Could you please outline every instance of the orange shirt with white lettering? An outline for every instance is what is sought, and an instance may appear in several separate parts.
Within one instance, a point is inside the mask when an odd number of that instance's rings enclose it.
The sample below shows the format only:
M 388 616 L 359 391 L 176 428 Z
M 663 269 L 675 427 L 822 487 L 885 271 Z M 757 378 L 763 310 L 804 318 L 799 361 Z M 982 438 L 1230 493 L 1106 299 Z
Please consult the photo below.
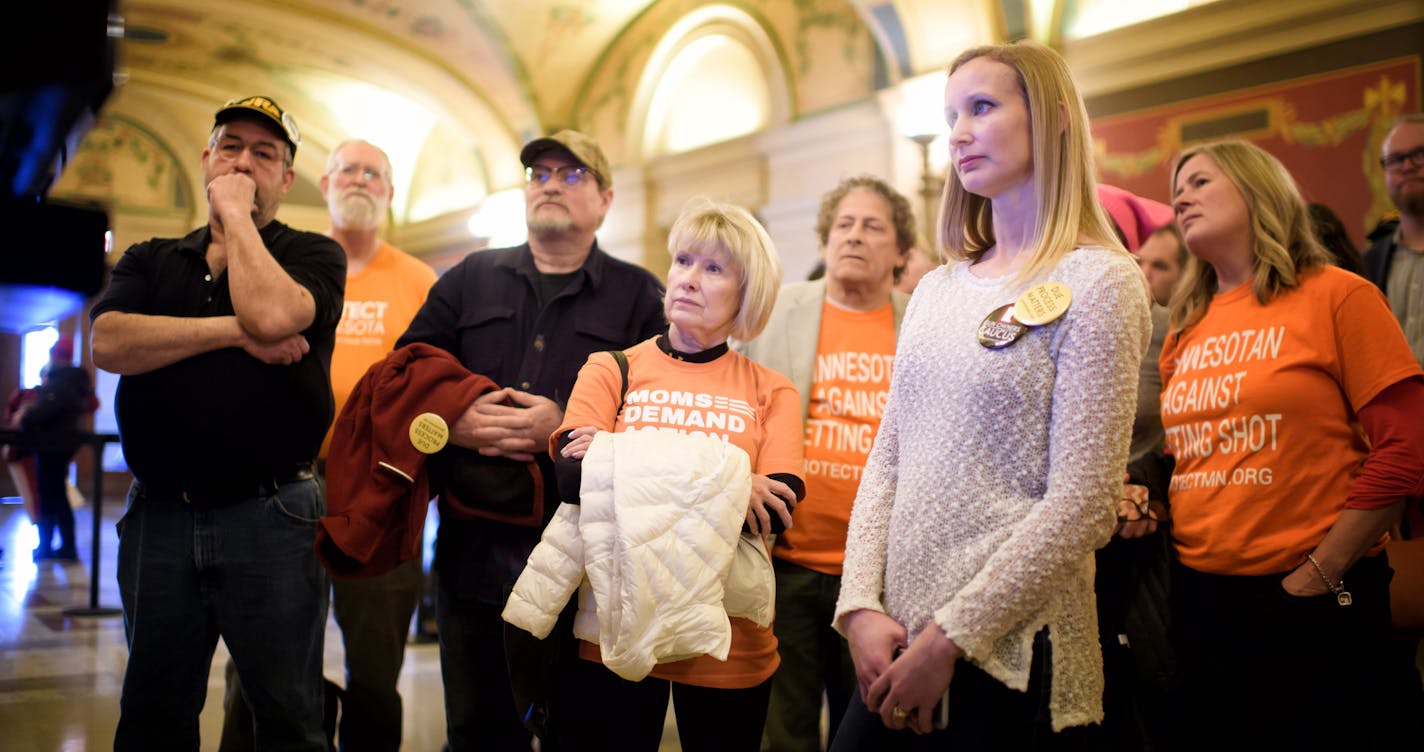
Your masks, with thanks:
M 383 242 L 365 268 L 347 277 L 342 317 L 338 323 L 331 365 L 331 378 L 336 410 L 338 415 L 355 386 L 371 365 L 389 354 L 422 305 L 438 276 L 426 263 Z M 321 447 L 320 456 L 325 458 L 331 439 L 330 427 Z
M 794 526 L 778 537 L 773 556 L 828 575 L 841 575 L 850 515 L 862 472 L 879 427 L 889 390 L 896 344 L 893 306 L 888 304 L 872 311 L 849 311 L 826 300 L 823 306 L 816 362 L 805 423 L 806 497 L 796 509 Z
M 803 465 L 799 394 L 786 377 L 731 350 L 705 364 L 676 359 L 659 350 L 655 337 L 626 350 L 629 369 L 627 394 L 622 411 L 615 418 L 622 380 L 618 366 L 609 353 L 593 353 L 580 371 L 565 411 L 564 420 L 554 436 L 578 427 L 593 426 L 605 431 L 654 430 L 715 435 L 747 452 L 755 475 L 785 473 L 800 477 Z M 738 689 L 756 686 L 770 678 L 780 663 L 771 627 L 761 628 L 748 619 L 731 617 L 732 643 L 726 662 L 705 655 L 655 666 L 650 676 L 710 688 Z M 599 661 L 598 645 L 581 641 L 580 656 Z
M 1214 574 L 1265 575 L 1296 568 L 1339 518 L 1352 484 L 1369 450 L 1357 419 L 1357 411 L 1390 385 L 1421 372 L 1381 292 L 1365 279 L 1330 266 L 1304 272 L 1298 284 L 1264 306 L 1256 300 L 1249 282 L 1214 297 L 1203 319 L 1186 330 L 1168 333 L 1161 352 L 1161 412 L 1169 450 L 1176 459 L 1170 490 L 1174 541 L 1183 565 Z

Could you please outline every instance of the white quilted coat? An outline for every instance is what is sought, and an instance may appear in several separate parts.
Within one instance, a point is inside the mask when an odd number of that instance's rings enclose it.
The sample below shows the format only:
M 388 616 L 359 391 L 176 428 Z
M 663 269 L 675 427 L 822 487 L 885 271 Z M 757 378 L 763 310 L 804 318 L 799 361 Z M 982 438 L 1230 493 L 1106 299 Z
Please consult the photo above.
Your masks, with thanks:
M 732 640 L 728 615 L 746 617 L 765 627 L 772 621 L 775 579 L 761 538 L 740 533 L 750 495 L 751 469 L 746 452 L 717 438 L 652 431 L 597 433 L 582 462 L 581 505 L 561 505 L 535 548 L 503 611 L 503 619 L 542 639 L 548 635 L 574 588 L 581 588 L 574 636 L 598 644 L 604 665 L 627 680 L 640 681 L 658 664 L 706 654 L 725 661 Z

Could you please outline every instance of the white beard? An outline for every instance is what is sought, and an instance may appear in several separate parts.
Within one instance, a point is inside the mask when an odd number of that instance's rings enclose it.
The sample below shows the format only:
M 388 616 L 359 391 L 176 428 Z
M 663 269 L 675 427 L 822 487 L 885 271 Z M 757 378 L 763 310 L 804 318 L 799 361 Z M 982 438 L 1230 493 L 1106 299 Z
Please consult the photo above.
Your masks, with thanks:
M 385 203 L 371 196 L 354 192 L 342 195 L 331 209 L 334 223 L 339 227 L 354 230 L 373 230 L 379 227 L 387 208 Z

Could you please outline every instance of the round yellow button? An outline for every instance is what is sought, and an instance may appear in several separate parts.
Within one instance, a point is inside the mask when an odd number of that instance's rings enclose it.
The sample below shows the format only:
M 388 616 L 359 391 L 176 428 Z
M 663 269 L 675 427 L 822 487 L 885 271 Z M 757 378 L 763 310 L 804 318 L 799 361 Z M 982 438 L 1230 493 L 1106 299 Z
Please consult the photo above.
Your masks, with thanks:
M 425 454 L 433 454 L 444 448 L 448 442 L 449 430 L 446 421 L 440 416 L 434 413 L 428 412 L 419 415 L 414 418 L 409 428 L 409 435 L 412 445 L 419 451 Z
M 1052 322 L 1064 314 L 1069 308 L 1072 297 L 1070 288 L 1065 284 L 1056 281 L 1038 284 L 1023 293 L 1014 303 L 1014 316 L 1020 323 L 1030 326 L 1038 326 Z

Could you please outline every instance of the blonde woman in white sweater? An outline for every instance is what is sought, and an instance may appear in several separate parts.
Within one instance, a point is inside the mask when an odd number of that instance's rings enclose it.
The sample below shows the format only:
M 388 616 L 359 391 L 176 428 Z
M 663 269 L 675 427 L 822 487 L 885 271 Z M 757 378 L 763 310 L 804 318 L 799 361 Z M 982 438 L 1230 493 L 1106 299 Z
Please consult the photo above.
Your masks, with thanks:
M 1093 730 L 1072 729 L 1101 721 L 1103 680 L 1094 609 L 1092 554 L 1114 531 L 1135 406 L 1138 366 L 1150 337 L 1148 295 L 1141 272 L 1119 243 L 1095 196 L 1086 111 L 1061 56 L 1034 42 L 969 49 L 952 64 L 944 96 L 952 163 L 944 196 L 941 237 L 952 261 L 923 277 L 904 319 L 888 406 L 853 509 L 835 626 L 849 639 L 861 694 L 851 703 L 833 749 L 1061 749 L 1086 743 Z

